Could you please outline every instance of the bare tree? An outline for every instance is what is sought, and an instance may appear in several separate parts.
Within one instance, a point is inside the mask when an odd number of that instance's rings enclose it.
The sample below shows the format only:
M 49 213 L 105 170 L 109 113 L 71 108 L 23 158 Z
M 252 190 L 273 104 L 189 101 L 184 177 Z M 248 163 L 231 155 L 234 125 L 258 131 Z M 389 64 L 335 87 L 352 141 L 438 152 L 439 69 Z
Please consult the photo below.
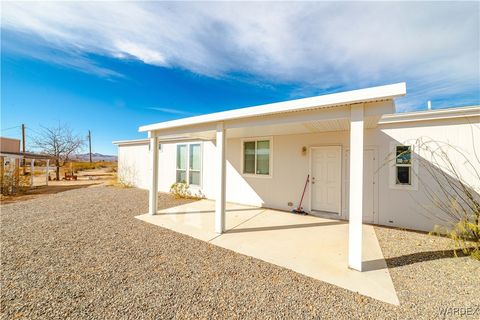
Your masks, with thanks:
M 43 153 L 51 156 L 55 158 L 56 170 L 56 179 L 60 180 L 60 167 L 64 166 L 71 156 L 80 150 L 85 145 L 85 141 L 81 136 L 75 135 L 70 127 L 64 124 L 60 123 L 55 127 L 42 127 L 38 135 L 33 138 L 34 147 L 40 149 Z

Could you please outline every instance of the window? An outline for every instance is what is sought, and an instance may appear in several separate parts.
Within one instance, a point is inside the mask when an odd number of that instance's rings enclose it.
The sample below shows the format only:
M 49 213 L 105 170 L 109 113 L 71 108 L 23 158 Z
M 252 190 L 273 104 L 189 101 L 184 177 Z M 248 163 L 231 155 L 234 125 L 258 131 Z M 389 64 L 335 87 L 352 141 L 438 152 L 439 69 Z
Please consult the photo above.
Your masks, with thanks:
M 186 170 L 187 172 L 187 145 L 177 145 L 177 155 L 176 178 L 176 182 L 185 183 L 187 183 Z
M 270 166 L 271 160 L 271 140 L 265 139 L 266 140 L 243 141 L 243 174 L 249 174 L 269 176 L 271 170 Z
M 176 174 L 176 182 L 185 183 L 192 185 L 200 186 L 201 180 L 201 144 L 182 144 L 177 146 Z
M 396 153 L 395 162 L 396 184 L 399 185 L 412 185 L 412 156 L 411 158 L 412 152 L 412 146 L 396 146 L 395 155 Z
M 201 162 L 200 155 L 200 144 L 190 144 L 189 147 L 189 184 L 196 185 L 200 185 L 200 160 Z

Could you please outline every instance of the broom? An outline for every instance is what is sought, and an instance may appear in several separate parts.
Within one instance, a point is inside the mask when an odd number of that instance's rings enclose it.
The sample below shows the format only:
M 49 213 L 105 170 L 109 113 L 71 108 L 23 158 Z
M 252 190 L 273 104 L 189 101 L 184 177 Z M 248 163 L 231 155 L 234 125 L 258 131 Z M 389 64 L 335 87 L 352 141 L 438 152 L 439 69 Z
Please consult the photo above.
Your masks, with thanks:
M 308 213 L 303 210 L 302 205 L 303 200 L 306 190 L 309 180 L 309 175 L 307 175 L 307 177 L 303 191 L 300 202 L 297 208 L 292 210 L 293 213 L 307 215 Z

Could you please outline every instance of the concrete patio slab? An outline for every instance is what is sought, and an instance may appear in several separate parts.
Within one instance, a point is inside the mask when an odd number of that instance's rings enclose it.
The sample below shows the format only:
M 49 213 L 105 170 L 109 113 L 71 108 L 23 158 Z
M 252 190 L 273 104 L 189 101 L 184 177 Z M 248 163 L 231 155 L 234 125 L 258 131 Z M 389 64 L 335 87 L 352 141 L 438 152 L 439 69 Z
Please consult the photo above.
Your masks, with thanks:
M 182 233 L 227 249 L 259 259 L 294 271 L 388 303 L 398 305 L 399 301 L 373 227 L 368 225 L 363 226 L 364 273 L 348 269 L 348 222 L 309 216 L 301 216 L 281 211 L 228 203 L 226 215 L 226 232 L 220 236 L 214 232 L 214 201 L 201 200 L 195 202 L 159 211 L 156 216 L 142 215 L 136 217 L 141 220 Z
M 160 211 L 154 216 L 147 214 L 136 217 L 139 219 L 180 233 L 185 234 L 204 241 L 210 241 L 218 236 L 214 229 L 214 202 L 209 200 L 201 200 L 191 203 L 166 209 Z M 241 224 L 258 214 L 266 209 L 256 207 L 252 207 L 234 204 L 229 203 L 227 207 L 226 222 L 226 229 L 230 230 Z

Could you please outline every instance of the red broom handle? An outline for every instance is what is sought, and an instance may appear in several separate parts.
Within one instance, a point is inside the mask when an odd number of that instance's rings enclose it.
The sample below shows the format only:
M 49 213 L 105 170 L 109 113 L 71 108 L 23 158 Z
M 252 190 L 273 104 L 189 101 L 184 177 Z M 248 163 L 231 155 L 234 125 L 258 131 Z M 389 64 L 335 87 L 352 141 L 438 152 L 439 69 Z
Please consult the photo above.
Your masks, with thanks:
M 309 175 L 308 173 L 307 178 L 304 188 L 302 195 L 301 200 L 297 209 L 299 212 L 301 209 L 301 207 L 305 193 L 309 180 Z

